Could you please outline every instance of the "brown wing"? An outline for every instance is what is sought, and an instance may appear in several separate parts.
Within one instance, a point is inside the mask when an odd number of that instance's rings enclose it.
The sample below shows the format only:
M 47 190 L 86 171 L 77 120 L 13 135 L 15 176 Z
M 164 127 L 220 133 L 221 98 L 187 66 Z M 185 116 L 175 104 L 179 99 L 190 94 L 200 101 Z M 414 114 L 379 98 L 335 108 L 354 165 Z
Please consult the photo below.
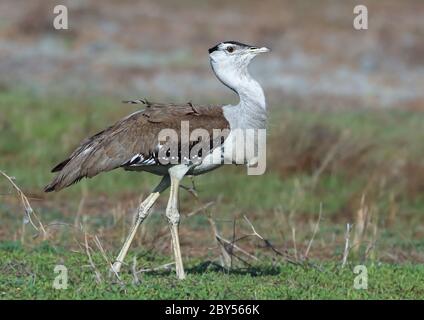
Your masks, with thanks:
M 181 121 L 189 121 L 189 131 L 200 128 L 207 130 L 212 135 L 213 129 L 228 129 L 229 125 L 223 114 L 222 106 L 195 106 L 190 103 L 183 105 L 150 103 L 146 101 L 138 100 L 147 105 L 145 109 L 134 113 L 119 121 L 112 126 L 83 141 L 77 149 L 65 160 L 53 168 L 52 172 L 57 172 L 56 176 L 50 184 L 44 188 L 44 192 L 58 191 L 86 177 L 90 178 L 100 173 L 127 165 L 133 160 L 143 159 L 148 161 L 157 150 L 159 132 L 163 129 L 173 129 L 180 133 Z

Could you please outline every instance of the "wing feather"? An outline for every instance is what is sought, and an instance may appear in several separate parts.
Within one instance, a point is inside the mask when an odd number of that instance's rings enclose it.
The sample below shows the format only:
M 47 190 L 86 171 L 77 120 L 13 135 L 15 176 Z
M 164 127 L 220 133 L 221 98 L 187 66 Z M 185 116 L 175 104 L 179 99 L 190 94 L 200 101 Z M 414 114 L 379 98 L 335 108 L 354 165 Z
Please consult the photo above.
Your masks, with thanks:
M 173 129 L 180 133 L 181 121 L 189 121 L 190 131 L 199 128 L 205 129 L 211 134 L 214 129 L 228 129 L 229 125 L 223 114 L 222 106 L 194 106 L 190 103 L 180 105 L 152 103 L 137 99 L 147 105 L 145 109 L 134 113 L 120 120 L 113 125 L 85 140 L 74 150 L 69 157 L 53 168 L 52 172 L 58 172 L 52 182 L 44 188 L 45 192 L 57 191 L 73 184 L 85 177 L 90 178 L 100 173 L 112 170 L 116 168 L 134 165 L 153 165 L 158 164 L 154 157 L 157 153 L 158 139 L 159 132 L 164 129 Z

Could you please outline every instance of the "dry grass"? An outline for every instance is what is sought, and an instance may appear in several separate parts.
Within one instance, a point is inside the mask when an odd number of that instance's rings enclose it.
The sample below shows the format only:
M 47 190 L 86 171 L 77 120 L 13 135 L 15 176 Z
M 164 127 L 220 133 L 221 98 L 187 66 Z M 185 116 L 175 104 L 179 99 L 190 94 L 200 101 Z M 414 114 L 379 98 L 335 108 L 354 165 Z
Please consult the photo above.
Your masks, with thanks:
M 250 263 L 263 256 L 282 261 L 290 259 L 296 262 L 323 260 L 342 261 L 345 244 L 345 225 L 352 224 L 349 259 L 395 261 L 422 261 L 421 242 L 424 230 L 420 228 L 424 171 L 418 146 L 421 137 L 414 135 L 421 126 L 420 115 L 416 113 L 391 113 L 290 109 L 273 111 L 268 146 L 267 174 L 261 177 L 247 177 L 236 167 L 226 167 L 196 180 L 197 189 L 189 188 L 182 192 L 182 210 L 181 239 L 184 255 L 192 257 L 213 258 L 223 265 Z M 41 150 L 39 145 L 31 146 L 23 128 L 14 139 L 22 149 L 8 143 L 15 133 L 7 131 L 7 139 L 0 141 L 5 151 L 6 169 L 19 177 L 16 183 L 25 186 L 23 190 L 42 221 L 49 244 L 69 250 L 80 251 L 86 233 L 98 238 L 109 260 L 113 260 L 129 229 L 138 203 L 149 191 L 154 182 L 150 176 L 115 172 L 83 182 L 56 195 L 43 195 L 36 187 L 49 179 L 47 165 L 58 159 L 66 150 L 54 150 L 54 155 L 50 157 L 51 150 Z M 152 252 L 167 255 L 171 252 L 169 230 L 163 214 L 166 204 L 166 195 L 161 197 L 152 214 L 137 234 L 131 251 L 141 254 Z M 44 237 L 33 239 L 30 230 L 24 231 L 16 214 L 20 209 L 20 200 L 12 195 L 10 185 L 1 183 L 0 211 L 4 222 L 0 228 L 0 239 L 4 241 L 24 241 L 29 246 L 36 246 Z M 56 133 L 36 127 L 34 122 L 30 130 L 44 132 L 45 146 L 55 145 L 47 141 L 60 141 L 63 130 Z M 34 172 L 27 167 L 17 169 L 17 165 L 29 160 L 39 167 L 37 180 L 31 180 Z M 81 130 L 81 123 L 65 119 L 71 132 Z M 67 135 L 68 141 L 65 149 L 71 148 L 80 137 Z M 263 239 L 252 235 L 252 228 L 244 217 L 245 215 Z M 105 109 L 104 116 L 114 118 L 117 111 Z M 36 122 L 43 126 L 42 122 L 50 118 L 45 115 Z M 83 108 L 69 116 L 78 117 Z M 229 252 L 240 257 L 231 259 Z M 97 244 L 96 251 L 101 252 Z

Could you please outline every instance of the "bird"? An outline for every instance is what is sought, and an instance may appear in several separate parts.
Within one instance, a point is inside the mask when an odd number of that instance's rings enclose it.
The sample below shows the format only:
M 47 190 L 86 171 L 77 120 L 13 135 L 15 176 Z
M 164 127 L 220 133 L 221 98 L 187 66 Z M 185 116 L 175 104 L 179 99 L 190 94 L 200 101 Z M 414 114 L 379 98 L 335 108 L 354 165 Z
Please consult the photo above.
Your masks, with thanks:
M 266 129 L 267 121 L 266 101 L 262 86 L 249 74 L 248 67 L 253 58 L 260 54 L 271 51 L 266 47 L 260 47 L 246 44 L 236 41 L 223 41 L 208 49 L 210 65 L 217 79 L 238 95 L 239 101 L 236 105 L 196 105 L 191 102 L 179 104 L 151 102 L 146 99 L 130 100 L 125 102 L 143 105 L 141 109 L 119 120 L 114 124 L 86 139 L 63 161 L 56 165 L 51 171 L 56 174 L 50 183 L 44 188 L 45 192 L 59 191 L 78 182 L 84 178 L 91 178 L 101 173 L 120 168 L 130 171 L 151 173 L 162 177 L 159 183 L 145 199 L 139 204 L 134 222 L 126 239 L 118 255 L 111 268 L 113 272 L 119 273 L 138 228 L 149 214 L 151 208 L 162 193 L 169 188 L 170 192 L 165 214 L 169 224 L 177 278 L 183 280 L 186 276 L 182 260 L 179 237 L 180 214 L 179 209 L 179 191 L 180 183 L 184 176 L 197 176 L 214 170 L 226 163 L 235 163 L 233 150 L 235 146 L 234 131 L 250 129 Z M 190 135 L 197 131 L 203 133 L 193 140 L 184 138 L 182 134 L 183 129 Z M 244 156 L 243 162 L 248 164 L 251 160 Z M 215 136 L 214 132 L 221 133 Z

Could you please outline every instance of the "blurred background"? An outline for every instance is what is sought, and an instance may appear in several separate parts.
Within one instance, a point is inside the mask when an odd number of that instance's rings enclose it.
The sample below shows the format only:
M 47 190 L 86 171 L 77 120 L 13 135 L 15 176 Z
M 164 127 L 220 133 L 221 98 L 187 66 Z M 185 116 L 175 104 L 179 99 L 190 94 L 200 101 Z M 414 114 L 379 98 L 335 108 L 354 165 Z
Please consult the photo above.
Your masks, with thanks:
M 94 95 L 141 96 L 165 96 L 184 101 L 188 99 L 227 101 L 229 94 L 210 72 L 207 49 L 224 40 L 234 40 L 257 45 L 267 45 L 273 49 L 273 54 L 252 65 L 252 71 L 263 83 L 272 104 L 290 101 L 315 106 L 319 105 L 367 107 L 371 106 L 419 108 L 423 101 L 423 86 L 422 68 L 424 60 L 423 24 L 422 20 L 423 4 L 419 1 L 364 1 L 370 13 L 369 30 L 357 31 L 352 27 L 354 7 L 358 1 L 264 1 L 259 5 L 254 1 L 172 1 L 65 1 L 36 0 L 28 1 L 5 1 L 1 2 L 0 82 L 3 90 L 20 87 L 44 94 L 54 93 Z M 69 12 L 69 30 L 55 30 L 52 25 L 54 5 L 61 3 L 67 5 Z
M 63 225 L 81 226 L 100 237 L 105 247 L 117 251 L 129 226 L 140 196 L 146 195 L 157 178 L 120 171 L 109 173 L 81 183 L 54 195 L 43 195 L 42 188 L 51 179 L 50 168 L 69 154 L 79 141 L 135 110 L 134 106 L 121 104 L 120 100 L 142 98 L 163 102 L 236 103 L 236 96 L 217 80 L 210 69 L 207 49 L 222 41 L 233 40 L 271 48 L 273 53 L 256 58 L 250 71 L 265 89 L 270 112 L 267 173 L 260 177 L 248 177 L 244 168 L 227 167 L 196 180 L 198 198 L 183 192 L 182 246 L 184 254 L 191 256 L 214 256 L 218 252 L 204 210 L 195 210 L 213 202 L 207 210 L 214 218 L 221 233 L 228 238 L 250 231 L 242 216 L 248 216 L 255 226 L 280 249 L 301 260 L 318 220 L 319 230 L 309 257 L 339 260 L 345 241 L 346 224 L 352 224 L 352 248 L 360 258 L 390 261 L 424 261 L 424 158 L 424 107 L 424 1 L 366 0 L 360 2 L 369 8 L 369 30 L 358 31 L 353 28 L 353 8 L 358 1 L 250 1 L 143 0 L 99 1 L 2 0 L 0 5 L 0 169 L 9 174 L 28 196 L 35 211 L 48 231 L 47 241 L 50 245 L 67 248 L 75 245 L 70 235 L 80 236 L 76 230 Z M 32 238 L 33 230 L 22 226 L 22 207 L 7 179 L 0 179 L 0 240 L 7 245 L 13 243 L 38 244 L 42 237 Z M 164 214 L 152 214 L 137 238 L 139 251 L 169 252 L 170 241 Z M 68 6 L 69 30 L 55 30 L 53 9 L 58 3 Z M 254 239 L 246 239 L 240 245 L 252 252 L 268 252 Z M 164 197 L 154 210 L 163 213 L 166 201 Z

